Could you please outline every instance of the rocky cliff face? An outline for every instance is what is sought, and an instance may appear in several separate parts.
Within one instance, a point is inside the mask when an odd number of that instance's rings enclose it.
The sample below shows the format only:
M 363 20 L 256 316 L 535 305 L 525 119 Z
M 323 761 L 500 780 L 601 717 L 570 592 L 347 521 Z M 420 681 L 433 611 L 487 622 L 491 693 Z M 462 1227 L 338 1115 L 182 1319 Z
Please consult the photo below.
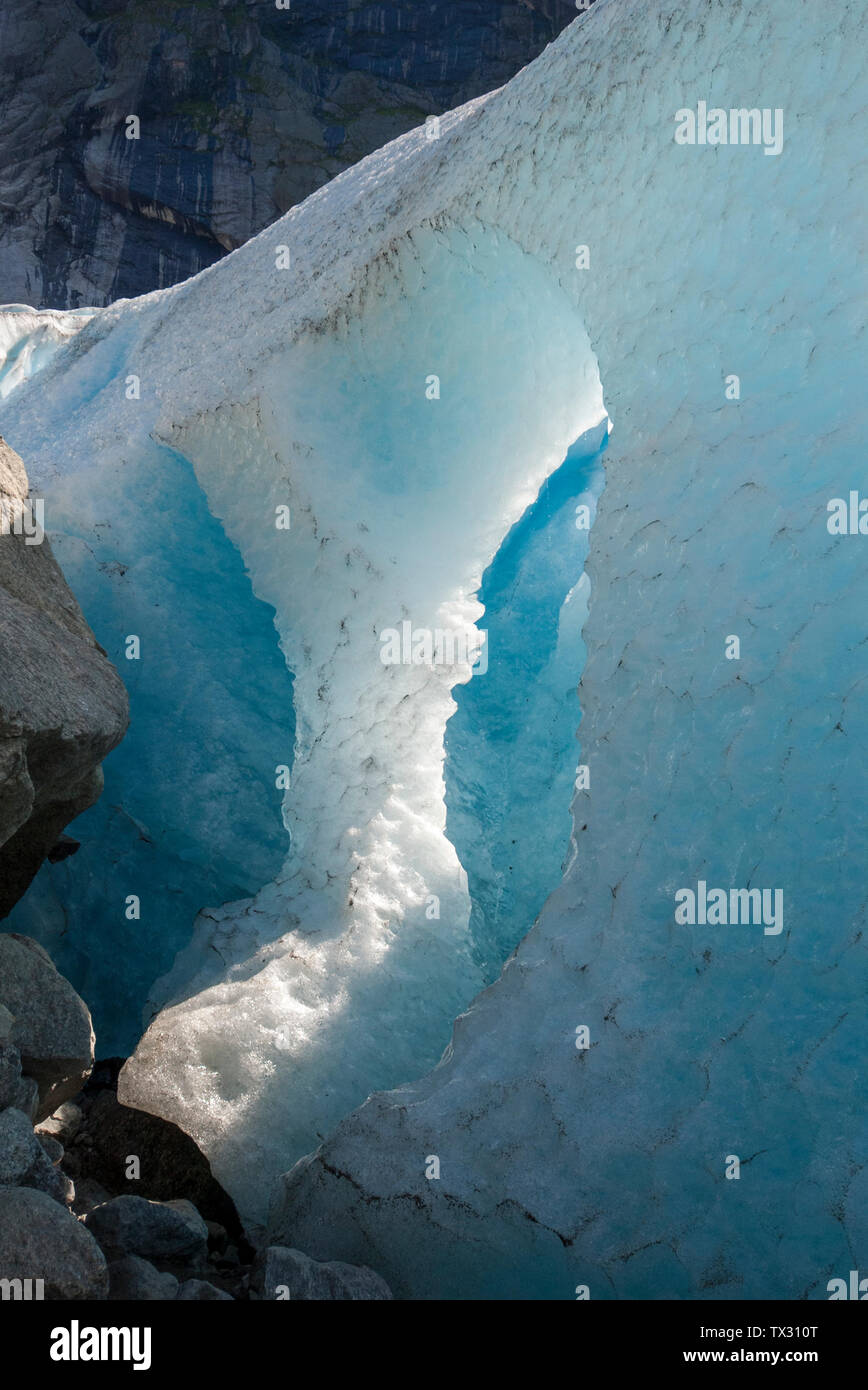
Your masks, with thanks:
M 23 0 L 0 13 L 0 42 L 5 72 L 0 110 L 0 166 L 7 172 L 0 200 L 0 301 L 73 308 L 137 295 L 191 276 L 249 238 L 348 166 L 413 126 L 505 82 L 577 16 L 574 0 L 427 0 L 311 0 L 281 10 L 270 0 Z
M 128 721 L 128 700 L 119 676 L 95 640 L 43 534 L 38 504 L 28 502 L 28 482 L 21 459 L 0 437 L 0 919 L 4 918 L 22 895 L 67 823 L 96 801 L 102 789 L 101 762 L 123 737 Z

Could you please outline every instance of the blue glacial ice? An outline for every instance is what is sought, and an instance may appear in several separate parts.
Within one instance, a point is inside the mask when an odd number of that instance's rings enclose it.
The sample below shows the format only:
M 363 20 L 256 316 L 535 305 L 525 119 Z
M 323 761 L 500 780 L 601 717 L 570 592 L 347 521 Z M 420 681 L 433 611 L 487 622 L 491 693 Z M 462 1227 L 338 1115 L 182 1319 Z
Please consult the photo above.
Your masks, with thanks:
M 469 878 L 471 950 L 488 982 L 495 977 L 560 878 L 571 835 L 570 801 L 580 762 L 578 681 L 586 655 L 581 633 L 587 615 L 590 585 L 584 570 L 592 521 L 603 482 L 601 430 L 573 444 L 563 464 L 545 483 L 538 498 L 511 530 L 484 576 L 479 595 L 492 659 L 484 679 L 474 679 L 454 690 L 457 708 L 446 727 L 446 831 Z
M 287 847 L 274 768 L 293 761 L 292 680 L 281 654 L 271 608 L 255 599 L 239 555 L 212 516 L 188 462 L 168 448 L 153 444 L 126 463 L 117 481 L 124 501 L 102 486 L 92 514 L 85 519 L 73 496 L 66 507 L 55 488 L 49 506 L 57 555 L 91 622 L 126 682 L 131 702 L 131 727 L 125 739 L 104 764 L 105 788 L 102 799 L 67 828 L 82 846 L 73 857 L 43 867 L 28 894 L 10 915 L 9 928 L 39 938 L 91 1007 L 101 1056 L 127 1056 L 140 1038 L 151 988 L 190 939 L 194 917 L 203 906 L 250 895 L 280 869 Z M 127 637 L 139 637 L 141 658 L 127 660 Z

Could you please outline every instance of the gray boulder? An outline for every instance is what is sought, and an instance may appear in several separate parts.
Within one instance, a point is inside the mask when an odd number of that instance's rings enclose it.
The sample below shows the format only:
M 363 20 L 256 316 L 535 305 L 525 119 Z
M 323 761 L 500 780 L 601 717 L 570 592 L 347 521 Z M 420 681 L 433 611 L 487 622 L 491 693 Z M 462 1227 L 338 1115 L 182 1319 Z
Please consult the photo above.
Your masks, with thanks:
M 38 1083 L 39 1099 L 36 1118 L 41 1120 L 52 1114 L 62 1102 L 72 1097 L 80 1090 L 92 1067 L 94 1038 L 89 1010 L 67 980 L 61 976 L 42 947 L 30 938 L 10 933 L 0 934 L 0 1001 L 13 1016 L 10 1039 L 20 1052 L 23 1073 Z
M 108 1268 L 110 1284 L 108 1297 L 110 1301 L 172 1301 L 178 1296 L 179 1284 L 174 1275 L 158 1271 L 150 1262 L 136 1255 L 127 1255 L 109 1263 Z
M 64 1154 L 64 1149 L 62 1144 L 57 1140 L 51 1136 L 42 1134 L 36 1131 L 36 1136 L 40 1145 L 52 1164 L 56 1166 L 63 1160 Z
M 112 1194 L 98 1182 L 87 1177 L 78 1176 L 75 1180 L 76 1193 L 72 1208 L 77 1216 L 84 1216 L 96 1208 L 112 1200 Z
M 0 530 L 0 919 L 6 916 L 24 892 L 68 822 L 96 801 L 102 789 L 101 762 L 122 738 L 128 724 L 128 700 L 120 678 L 94 637 L 55 560 L 48 539 L 37 530 L 38 514 L 28 501 L 28 478 L 20 457 L 0 437 L 0 510 L 8 521 Z
M 21 1069 L 21 1060 L 19 1050 L 10 1042 L 0 1040 L 0 1111 L 11 1105 L 15 1105 L 20 1095 Z
M 11 1013 L 4 1005 L 0 1004 L 0 1111 L 11 1105 L 15 1105 L 20 1093 L 21 1069 L 20 1054 L 11 1039 L 14 1019 Z
M 36 1135 L 26 1115 L 14 1108 L 9 1108 L 0 1113 L 0 1186 L 21 1186 L 41 1190 L 60 1203 L 71 1200 L 73 1189 L 70 1180 L 55 1167 Z
M 27 1116 L 31 1124 L 35 1124 L 39 1108 L 39 1088 L 35 1080 L 29 1077 L 20 1077 L 15 1097 L 11 1103 L 19 1110 Z
M 195 1279 L 189 1279 L 182 1283 L 177 1294 L 177 1301 L 234 1301 L 230 1294 L 206 1281 Z
M 205 1223 L 192 1203 L 184 1199 L 162 1203 L 131 1195 L 124 1195 L 114 1198 L 89 1212 L 84 1219 L 85 1224 L 104 1249 L 138 1255 L 145 1258 L 164 1260 L 187 1260 L 204 1254 L 207 1249 L 208 1232 Z
M 44 1192 L 25 1187 L 0 1187 L 0 1279 L 44 1279 L 46 1300 L 76 1300 L 105 1299 L 109 1284 L 106 1261 L 97 1243 L 78 1220 Z
M 289 1298 L 295 1300 L 391 1300 L 393 1295 L 385 1281 L 370 1268 L 338 1262 L 318 1263 L 296 1249 L 271 1245 L 265 1252 L 262 1273 L 263 1295 L 265 1299 Z
M 81 1126 L 83 1117 L 81 1109 L 72 1101 L 62 1103 L 56 1111 L 41 1123 L 36 1126 L 38 1133 L 42 1136 L 50 1136 L 66 1147 L 74 1140 Z

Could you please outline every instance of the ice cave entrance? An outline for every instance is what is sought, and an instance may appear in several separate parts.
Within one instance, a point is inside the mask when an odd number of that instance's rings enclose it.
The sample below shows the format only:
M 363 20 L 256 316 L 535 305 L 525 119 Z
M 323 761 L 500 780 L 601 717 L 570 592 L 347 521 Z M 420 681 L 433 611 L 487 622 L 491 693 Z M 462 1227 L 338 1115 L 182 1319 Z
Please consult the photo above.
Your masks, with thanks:
M 496 977 L 507 955 L 519 943 L 560 878 L 571 831 L 570 806 L 579 758 L 578 727 L 581 717 L 578 688 L 586 653 L 581 633 L 587 615 L 590 583 L 585 571 L 590 528 L 604 483 L 602 457 L 609 439 L 606 422 L 576 440 L 559 469 L 548 478 L 536 500 L 511 529 L 483 577 L 479 598 L 486 610 L 479 624 L 488 631 L 490 648 L 498 654 L 486 673 L 455 689 L 457 710 L 447 725 L 445 770 L 448 835 L 467 873 L 470 896 L 472 951 L 488 982 Z
M 243 1138 L 257 1123 L 272 1136 L 268 1172 L 283 1172 L 370 1092 L 404 1084 L 438 1062 L 456 1018 L 501 967 L 557 884 L 569 844 L 586 608 L 588 527 L 577 523 L 577 507 L 596 508 L 606 427 L 598 365 L 573 298 L 556 275 L 509 239 L 476 224 L 423 229 L 380 261 L 340 317 L 257 364 L 255 401 L 232 399 L 186 418 L 180 403 L 109 459 L 91 460 L 85 439 L 79 470 L 52 486 L 57 555 L 93 626 L 132 692 L 132 730 L 106 764 L 107 793 L 73 830 L 83 849 L 59 865 L 47 865 L 16 913 L 14 928 L 41 938 L 92 1008 L 101 1056 L 131 1052 L 148 997 L 170 1003 L 151 1025 L 128 1072 L 130 1102 L 188 1126 L 233 1189 L 258 1210 L 264 1189 Z M 487 673 L 463 686 L 447 671 L 381 663 L 378 633 L 407 618 L 423 628 L 475 623 L 482 612 L 493 652 Z M 121 372 L 111 334 L 97 341 L 82 392 Z M 291 488 L 292 539 L 262 529 L 262 516 Z M 140 921 L 126 918 L 124 902 L 144 884 L 151 900 Z M 125 634 L 138 633 L 149 658 L 139 667 L 124 660 Z M 97 516 L 82 506 L 89 469 L 100 484 Z M 281 817 L 275 770 L 293 763 Z M 429 894 L 443 909 L 435 927 L 425 914 Z
M 100 800 L 67 828 L 80 850 L 59 864 L 46 863 L 9 920 L 9 929 L 38 938 L 92 1008 L 99 1056 L 128 1055 L 138 1042 L 150 989 L 188 942 L 196 914 L 207 905 L 248 896 L 279 871 L 288 847 L 273 769 L 291 763 L 294 732 L 292 677 L 281 654 L 272 609 L 256 597 L 239 554 L 212 513 L 187 460 L 173 450 L 152 443 L 130 454 L 123 472 L 123 506 L 82 545 L 56 496 L 52 508 L 59 528 L 71 531 L 53 538 L 56 553 L 88 619 L 128 687 L 131 715 L 129 732 L 104 763 L 105 788 Z M 144 659 L 126 660 L 125 635 L 138 635 Z

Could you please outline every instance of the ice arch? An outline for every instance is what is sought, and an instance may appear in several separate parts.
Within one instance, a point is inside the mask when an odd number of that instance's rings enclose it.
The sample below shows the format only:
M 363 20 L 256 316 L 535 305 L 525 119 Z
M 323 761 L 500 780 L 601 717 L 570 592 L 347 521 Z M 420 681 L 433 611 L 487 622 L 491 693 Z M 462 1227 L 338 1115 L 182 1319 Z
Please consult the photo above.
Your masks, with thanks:
M 373 1089 L 409 1079 L 437 1061 L 448 1041 L 452 1020 L 486 981 L 470 946 L 467 878 L 445 833 L 443 742 L 455 684 L 470 678 L 470 662 L 384 665 L 382 635 L 389 628 L 473 636 L 482 607 L 474 597 L 487 564 L 578 435 L 599 438 L 605 416 L 597 367 L 579 313 L 548 266 L 472 216 L 460 224 L 443 216 L 408 233 L 377 260 L 355 292 L 318 328 L 303 324 L 290 352 L 279 325 L 244 389 L 192 410 L 182 400 L 158 413 L 148 401 L 147 335 L 84 337 L 53 379 L 46 372 L 33 384 L 70 393 L 70 375 L 89 418 L 88 430 L 134 368 L 143 390 L 128 418 L 147 446 L 189 466 L 212 514 L 243 558 L 257 597 L 273 607 L 283 652 L 294 677 L 295 745 L 283 816 L 293 844 L 283 870 L 254 899 L 206 907 L 189 944 L 151 994 L 154 1006 L 164 1005 L 125 1072 L 122 1094 L 177 1120 L 201 1143 L 253 1219 L 265 1219 L 269 1183 Z M 112 484 L 112 509 L 134 533 L 148 507 L 131 484 L 143 471 L 127 447 L 120 481 Z M 189 573 L 170 563 L 162 607 L 186 630 Z M 239 622 L 221 633 L 218 602 L 210 638 L 237 662 L 251 639 Z M 62 483 L 66 512 L 88 487 L 70 467 Z M 584 560 L 585 536 L 575 533 L 576 573 Z M 280 286 L 271 243 L 264 273 Z M 84 475 L 99 479 L 99 465 L 82 458 Z
M 383 664 L 385 631 L 473 633 L 482 608 L 474 597 L 485 566 L 575 437 L 601 421 L 603 409 L 597 369 L 580 318 L 547 269 L 498 233 L 447 224 L 411 233 L 341 313 L 332 333 L 309 334 L 296 345 L 290 372 L 282 354 L 260 370 L 255 401 L 199 415 L 174 427 L 171 443 L 192 461 L 211 506 L 246 557 L 257 593 L 275 607 L 284 651 L 295 676 L 296 745 L 285 815 L 293 846 L 281 875 L 250 902 L 208 910 L 157 998 L 166 1003 L 125 1070 L 123 1095 L 170 1114 L 216 1156 L 218 1170 L 255 1216 L 265 1217 L 263 1175 L 295 1160 L 373 1088 L 415 1075 L 442 1055 L 453 1019 L 485 982 L 471 950 L 466 876 L 445 833 L 443 742 L 456 682 L 469 679 L 469 663 Z M 281 505 L 290 508 L 291 531 L 276 534 L 273 517 Z
M 864 566 L 858 542 L 825 531 L 825 500 L 847 494 L 865 434 L 859 180 L 853 154 L 865 145 L 858 6 L 602 0 L 504 89 L 443 119 L 439 142 L 412 133 L 333 182 L 261 237 L 183 287 L 102 313 L 43 369 L 40 387 L 15 391 L 3 416 L 9 439 L 29 460 L 62 439 L 71 459 L 113 460 L 130 426 L 184 449 L 269 602 L 264 520 L 284 473 L 316 494 L 346 527 L 342 487 L 382 500 L 391 481 L 368 442 L 404 410 L 404 365 L 389 348 L 404 298 L 418 292 L 431 238 L 463 236 L 473 270 L 476 238 L 526 262 L 590 342 L 616 426 L 591 556 L 594 591 L 582 705 L 593 792 L 575 807 L 574 858 L 565 880 L 499 981 L 459 1020 L 448 1058 L 421 1083 L 368 1102 L 288 1178 L 272 1231 L 322 1257 L 359 1258 L 382 1269 L 407 1296 L 571 1297 L 581 1281 L 599 1297 L 809 1296 L 852 1265 L 865 1241 L 860 1000 L 864 995 L 865 733 Z M 215 929 L 229 977 L 164 1014 L 127 1073 L 127 1096 L 171 1115 L 200 1136 L 249 1213 L 283 1144 L 292 1091 L 312 1111 L 358 1064 L 354 1049 L 325 1074 L 295 1067 L 279 1030 L 323 1000 L 323 986 L 281 995 L 281 950 L 268 919 L 287 889 L 280 881 L 248 911 L 228 910 Z M 475 490 L 483 507 L 474 570 L 466 549 L 454 556 L 465 602 L 494 500 L 519 508 L 558 433 L 540 420 L 562 420 L 561 448 L 579 431 L 543 372 L 525 414 L 493 415 L 534 448 L 512 471 L 450 467 L 452 499 Z M 781 937 L 675 928 L 673 892 L 695 881 L 783 887 L 788 913 Z M 396 819 L 423 837 L 420 854 L 457 905 L 462 885 L 429 800 L 435 770 L 426 762 L 399 818 L 390 805 L 362 839 L 371 852 L 360 905 L 375 915 L 396 890 L 373 850 Z M 783 109 L 784 151 L 675 144 L 675 111 L 698 104 Z M 326 375 L 335 421 L 313 419 L 297 384 L 353 349 L 365 354 L 371 328 L 371 371 L 386 353 L 392 389 L 352 398 Z M 315 631 L 299 709 L 312 760 L 344 767 L 339 728 L 317 743 L 315 663 L 344 660 L 333 630 L 325 653 Z M 414 1018 L 447 953 L 458 978 L 462 924 L 456 911 L 450 936 L 425 937 L 407 1006 Z M 485 345 L 462 338 L 458 307 L 448 336 L 455 349 L 453 385 L 489 350 L 496 375 L 503 316 L 485 319 Z M 113 382 L 129 360 L 153 389 L 132 422 L 117 423 Z M 331 938 L 322 934 L 334 1020 L 348 1007 L 336 983 L 360 937 Z M 359 473 L 328 471 L 351 429 L 363 440 Z M 322 871 L 325 816 L 304 824 L 312 865 Z M 281 1116 L 261 1105 L 253 1066 L 283 1103 Z M 550 333 L 548 325 L 516 361 L 544 360 Z M 449 694 L 427 681 L 434 719 L 439 731 Z M 272 1030 L 274 1046 L 248 1060 L 247 1037 Z M 724 638 L 742 635 L 741 667 L 724 661 Z M 230 996 L 235 1031 L 229 1068 L 223 1030 Z M 723 1178 L 724 1157 L 745 1159 L 739 1183 Z M 441 1156 L 440 1183 L 425 1181 L 425 1154 Z M 292 272 L 275 272 L 277 246 L 290 248 Z M 574 1046 L 581 1023 L 595 1042 L 583 1058 Z M 246 477 L 261 489 L 258 531 Z M 724 380 L 739 375 L 741 399 L 726 399 Z M 389 583 L 388 549 L 370 558 Z M 577 268 L 576 246 L 589 247 L 589 269 Z

